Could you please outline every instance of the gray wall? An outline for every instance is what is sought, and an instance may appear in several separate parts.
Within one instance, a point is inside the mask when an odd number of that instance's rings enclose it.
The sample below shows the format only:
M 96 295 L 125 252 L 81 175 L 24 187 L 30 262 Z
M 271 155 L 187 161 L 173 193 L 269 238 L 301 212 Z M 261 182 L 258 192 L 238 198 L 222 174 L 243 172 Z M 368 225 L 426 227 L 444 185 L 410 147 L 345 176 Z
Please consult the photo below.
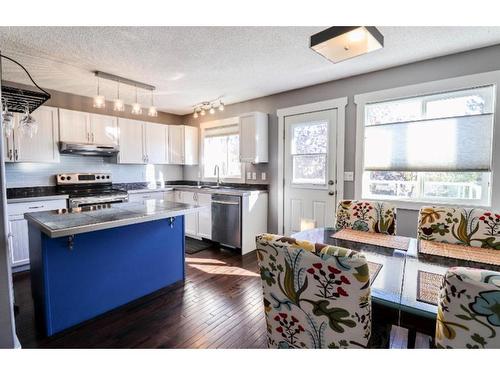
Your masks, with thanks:
M 347 107 L 346 120 L 345 171 L 354 171 L 355 165 L 355 106 L 353 102 L 353 96 L 361 93 L 430 81 L 495 70 L 499 70 L 500 52 L 500 45 L 490 47 L 423 61 L 317 85 L 273 95 L 227 106 L 224 112 L 196 119 L 189 115 L 185 116 L 183 122 L 192 125 L 198 125 L 200 121 L 208 121 L 215 119 L 236 116 L 242 113 L 254 111 L 262 111 L 270 114 L 269 144 L 270 162 L 267 169 L 270 186 L 269 217 L 269 230 L 277 233 L 277 220 L 278 216 L 277 207 L 277 166 L 278 156 L 277 152 L 278 128 L 277 109 L 347 96 L 349 103 Z M 398 225 L 398 232 L 403 235 L 415 235 L 416 229 L 417 212 L 408 210 L 399 210 Z M 345 198 L 354 198 L 354 182 L 345 182 Z M 196 179 L 197 173 L 194 167 L 184 167 L 185 178 Z

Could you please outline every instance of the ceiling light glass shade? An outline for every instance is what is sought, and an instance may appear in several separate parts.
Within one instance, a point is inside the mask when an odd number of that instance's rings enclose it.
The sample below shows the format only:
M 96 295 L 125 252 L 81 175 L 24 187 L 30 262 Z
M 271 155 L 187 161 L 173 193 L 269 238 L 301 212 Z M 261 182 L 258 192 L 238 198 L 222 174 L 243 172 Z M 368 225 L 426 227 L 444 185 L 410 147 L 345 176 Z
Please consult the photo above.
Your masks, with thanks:
M 383 48 L 384 44 L 384 37 L 374 26 L 344 26 L 340 27 L 332 27 L 311 36 L 310 44 L 310 48 L 335 63 Z
M 115 99 L 114 101 L 114 105 L 113 107 L 114 111 L 116 111 L 121 112 L 125 110 L 125 106 L 123 100 L 119 99 Z
M 148 110 L 148 116 L 152 117 L 156 117 L 158 116 L 158 112 L 155 106 L 150 106 Z
M 221 102 L 218 108 L 220 112 L 221 111 L 224 111 L 224 104 Z
M 203 108 L 200 112 L 201 116 L 205 116 L 206 114 L 205 108 L 204 110 Z
M 209 111 L 210 114 L 214 114 L 215 113 L 215 109 L 212 107 L 214 106 L 212 106 Z
M 96 108 L 100 109 L 105 108 L 105 97 L 102 95 L 95 95 L 93 99 L 93 107 Z
M 193 115 L 193 116 L 195 119 L 199 117 L 198 114 L 198 113 L 196 110 Z
M 138 115 L 142 114 L 143 111 L 141 106 L 138 102 L 132 104 L 132 108 L 131 113 L 135 115 Z

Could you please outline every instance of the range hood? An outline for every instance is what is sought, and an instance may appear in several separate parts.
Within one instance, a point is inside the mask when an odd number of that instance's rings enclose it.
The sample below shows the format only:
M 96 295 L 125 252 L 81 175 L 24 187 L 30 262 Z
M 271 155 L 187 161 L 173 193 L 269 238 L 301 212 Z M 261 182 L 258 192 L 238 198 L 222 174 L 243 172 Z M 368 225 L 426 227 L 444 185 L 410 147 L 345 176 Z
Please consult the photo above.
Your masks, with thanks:
M 60 142 L 60 153 L 65 154 L 74 154 L 90 156 L 111 156 L 116 155 L 119 151 L 119 147 L 117 146 L 86 144 Z

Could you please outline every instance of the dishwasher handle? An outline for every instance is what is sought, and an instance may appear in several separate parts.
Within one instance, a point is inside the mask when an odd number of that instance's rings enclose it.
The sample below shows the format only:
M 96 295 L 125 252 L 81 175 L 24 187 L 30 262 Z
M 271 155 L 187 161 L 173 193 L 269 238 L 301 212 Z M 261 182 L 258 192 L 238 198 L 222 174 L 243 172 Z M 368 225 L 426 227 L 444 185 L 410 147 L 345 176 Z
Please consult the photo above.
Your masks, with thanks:
M 229 201 L 212 200 L 212 203 L 218 204 L 231 205 L 237 205 L 241 204 L 239 202 Z

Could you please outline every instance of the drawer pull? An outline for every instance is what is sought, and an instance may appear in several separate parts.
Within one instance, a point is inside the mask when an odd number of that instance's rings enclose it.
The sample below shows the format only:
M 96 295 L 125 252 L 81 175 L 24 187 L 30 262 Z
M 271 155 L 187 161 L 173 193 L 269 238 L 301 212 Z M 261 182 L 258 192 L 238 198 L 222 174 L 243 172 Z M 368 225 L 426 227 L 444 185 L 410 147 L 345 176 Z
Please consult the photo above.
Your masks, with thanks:
M 29 209 L 35 209 L 44 208 L 43 204 L 42 206 L 33 206 L 27 208 Z

